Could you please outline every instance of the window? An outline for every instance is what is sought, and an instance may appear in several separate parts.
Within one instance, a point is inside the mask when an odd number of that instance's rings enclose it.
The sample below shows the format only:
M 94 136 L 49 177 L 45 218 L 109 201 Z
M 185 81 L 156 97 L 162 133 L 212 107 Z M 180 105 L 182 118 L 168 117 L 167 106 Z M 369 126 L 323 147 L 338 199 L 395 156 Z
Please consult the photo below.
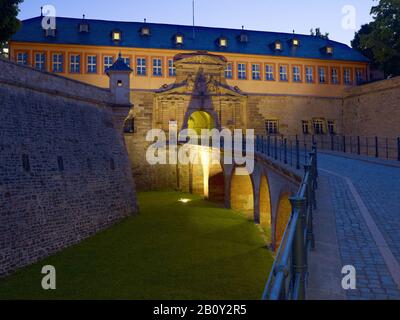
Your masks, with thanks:
M 338 68 L 334 67 L 333 69 L 332 67 L 331 74 L 331 78 L 332 84 L 339 84 L 339 77 Z
M 269 64 L 267 64 L 266 67 L 266 77 L 265 79 L 269 81 L 273 81 L 274 79 L 274 66 Z
M 302 126 L 303 134 L 306 135 L 310 134 L 310 121 L 302 121 Z
M 175 77 L 176 75 L 176 68 L 174 67 L 174 63 L 173 59 L 169 59 L 168 62 L 168 75 L 171 77 Z
M 232 79 L 233 77 L 233 65 L 232 63 L 228 63 L 225 71 L 225 78 L 228 79 Z
M 288 69 L 286 65 L 280 65 L 280 81 L 288 81 Z
M 80 73 L 80 55 L 78 54 L 71 54 L 70 57 L 70 72 L 73 73 Z
M 137 58 L 137 75 L 140 76 L 146 76 L 147 73 L 146 58 Z
M 176 35 L 175 39 L 175 43 L 178 45 L 182 45 L 184 41 L 184 39 L 183 35 Z
M 44 53 L 35 53 L 35 67 L 37 70 L 44 71 L 46 70 L 46 54 Z
M 106 72 L 108 68 L 109 68 L 113 65 L 114 61 L 114 60 L 113 56 L 104 56 L 103 61 L 104 59 L 104 72 Z
M 318 71 L 319 75 L 319 83 L 324 84 L 327 82 L 326 75 L 326 68 L 324 67 L 319 67 Z
M 331 120 L 329 121 L 328 122 L 328 131 L 330 135 L 335 135 L 336 133 L 336 126 L 335 121 Z
M 351 85 L 352 81 L 351 76 L 351 69 L 347 68 L 345 68 L 344 71 L 344 83 L 347 85 Z
M 300 45 L 300 41 L 297 39 L 293 39 L 292 42 L 292 46 L 297 47 Z
M 135 118 L 131 118 L 133 119 L 128 119 L 125 121 L 124 128 L 124 133 L 135 133 Z
M 324 133 L 324 120 L 320 119 L 316 119 L 318 120 L 314 120 L 314 134 L 319 135 L 323 135 Z
M 60 53 L 54 53 L 52 57 L 52 71 L 55 73 L 62 73 L 63 71 L 63 55 Z
M 275 46 L 275 51 L 281 51 L 282 49 L 282 43 L 280 42 L 275 42 L 274 48 Z
M 261 69 L 259 64 L 253 64 L 252 67 L 252 79 L 255 80 L 261 80 Z
M 25 52 L 21 52 L 17 53 L 17 63 L 23 65 L 27 65 L 28 63 L 28 54 Z
M 157 76 L 158 77 L 162 76 L 162 60 L 159 58 L 154 58 L 153 61 L 153 76 Z
M 364 74 L 362 69 L 356 69 L 356 78 L 357 84 L 362 84 L 364 81 Z
M 97 73 L 97 56 L 95 55 L 90 55 L 88 56 L 87 57 L 87 72 L 90 73 Z
M 147 27 L 142 27 L 141 30 L 141 35 L 144 36 L 150 36 L 151 33 L 149 28 Z
M 278 134 L 278 121 L 276 120 L 267 120 L 266 123 L 266 130 L 267 134 L 271 135 Z
M 331 55 L 333 55 L 334 50 L 333 47 L 329 46 L 327 46 L 326 49 L 326 54 Z
M 314 68 L 311 66 L 307 66 L 306 69 L 306 82 L 309 83 L 314 83 Z
M 115 41 L 120 41 L 122 39 L 122 35 L 121 32 L 117 31 L 113 31 L 112 34 L 112 40 Z
M 219 41 L 219 46 L 222 48 L 226 48 L 228 45 L 228 40 L 225 38 L 220 38 Z
M 301 82 L 301 67 L 299 66 L 293 66 L 293 81 L 296 82 Z
M 122 59 L 127 66 L 130 67 L 131 61 L 132 60 L 128 57 L 122 57 Z
M 245 80 L 247 79 L 246 64 L 244 63 L 238 63 L 238 79 L 241 80 Z

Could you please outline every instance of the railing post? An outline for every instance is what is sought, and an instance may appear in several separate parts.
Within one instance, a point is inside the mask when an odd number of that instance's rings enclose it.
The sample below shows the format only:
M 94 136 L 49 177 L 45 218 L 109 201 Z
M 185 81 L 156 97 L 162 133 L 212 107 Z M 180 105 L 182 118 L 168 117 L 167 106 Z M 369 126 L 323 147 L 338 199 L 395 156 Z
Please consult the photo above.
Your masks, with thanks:
M 296 294 L 299 300 L 305 300 L 306 296 L 306 286 L 307 264 L 307 254 L 306 250 L 304 234 L 305 228 L 305 199 L 298 197 L 291 197 L 290 200 L 292 207 L 294 213 L 297 209 L 299 212 L 299 217 L 297 221 L 296 230 L 293 247 L 293 269 L 298 278 L 300 282 L 298 286 L 299 292 Z
M 300 143 L 297 136 L 296 137 L 296 167 L 298 171 L 300 168 Z M 400 156 L 400 149 L 399 151 L 399 158 Z
M 262 136 L 261 139 L 261 145 L 262 143 L 261 148 L 261 153 L 264 154 L 265 154 L 265 145 L 264 136 Z
M 288 163 L 287 152 L 287 138 L 284 138 L 284 163 L 286 164 Z
M 267 154 L 269 158 L 271 155 L 271 151 L 270 153 L 271 149 L 271 139 L 270 135 L 268 135 L 267 140 Z
M 278 148 L 277 143 L 278 145 L 278 139 L 276 135 L 275 137 L 274 145 L 275 153 L 275 160 L 278 160 Z
M 375 157 L 378 158 L 379 158 L 379 149 L 378 138 L 376 135 L 375 140 Z
M 397 145 L 398 157 L 398 161 L 400 161 L 400 137 L 398 137 L 397 140 Z
M 343 152 L 346 153 L 346 136 L 343 136 Z
M 331 135 L 331 151 L 334 151 L 334 135 Z
M 386 158 L 389 159 L 389 140 L 387 137 L 385 142 L 386 144 Z
M 362 154 L 361 153 L 361 147 L 360 140 L 360 136 L 358 136 L 357 139 L 357 147 L 358 155 Z

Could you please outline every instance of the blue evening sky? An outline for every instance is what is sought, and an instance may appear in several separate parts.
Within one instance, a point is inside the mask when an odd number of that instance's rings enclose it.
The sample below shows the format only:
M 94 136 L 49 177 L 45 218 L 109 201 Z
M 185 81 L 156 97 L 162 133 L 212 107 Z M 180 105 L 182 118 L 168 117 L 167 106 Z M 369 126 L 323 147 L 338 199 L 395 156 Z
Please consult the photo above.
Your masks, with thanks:
M 320 27 L 323 32 L 330 32 L 330 39 L 349 44 L 353 38 L 355 30 L 347 30 L 342 27 L 343 14 L 341 9 L 346 5 L 352 5 L 356 10 L 356 22 L 357 30 L 363 24 L 371 21 L 370 11 L 372 6 L 378 2 L 371 0 L 225 0 L 195 0 L 196 5 L 196 24 L 203 26 L 235 28 L 240 28 L 243 24 L 246 29 L 267 31 L 290 32 L 309 34 L 311 28 Z M 21 5 L 20 20 L 40 15 L 40 6 L 48 4 L 54 5 L 57 11 L 57 16 L 72 17 L 80 17 L 85 13 L 87 18 L 110 20 L 133 21 L 141 21 L 145 18 L 150 22 L 192 25 L 192 0 L 65 0 L 27 0 Z

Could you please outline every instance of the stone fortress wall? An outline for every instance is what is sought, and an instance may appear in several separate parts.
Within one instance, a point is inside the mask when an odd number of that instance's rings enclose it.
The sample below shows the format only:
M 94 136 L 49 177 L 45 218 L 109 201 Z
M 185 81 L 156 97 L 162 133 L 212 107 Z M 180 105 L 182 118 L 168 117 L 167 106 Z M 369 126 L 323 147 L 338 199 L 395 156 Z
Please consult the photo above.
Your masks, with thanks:
M 136 197 L 130 164 L 123 137 L 115 121 L 112 102 L 113 98 L 109 91 L 50 74 L 44 73 L 1 59 L 0 64 L 0 276 L 4 276 L 23 266 L 33 263 L 71 245 L 75 244 L 137 211 Z

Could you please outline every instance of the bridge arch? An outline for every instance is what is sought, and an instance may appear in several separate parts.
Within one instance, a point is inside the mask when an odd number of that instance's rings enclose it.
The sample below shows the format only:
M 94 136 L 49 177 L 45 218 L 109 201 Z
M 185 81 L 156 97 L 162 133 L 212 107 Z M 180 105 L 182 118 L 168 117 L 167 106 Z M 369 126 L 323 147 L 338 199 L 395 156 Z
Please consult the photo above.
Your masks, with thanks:
M 266 175 L 262 174 L 260 179 L 259 198 L 260 221 L 260 224 L 263 230 L 269 236 L 270 240 L 272 236 L 271 233 L 272 212 L 271 203 L 270 187 L 268 179 Z
M 224 170 L 221 164 L 219 163 L 212 163 L 209 170 L 208 186 L 209 190 L 209 200 L 215 202 L 220 202 L 224 203 L 225 199 L 225 175 Z
M 252 176 L 249 172 L 243 175 L 237 175 L 234 168 L 232 172 L 230 187 L 230 196 L 231 208 L 238 211 L 243 212 L 250 220 L 254 220 L 254 185 L 253 181 Z M 243 172 L 247 171 L 243 167 Z
M 275 234 L 274 244 L 275 250 L 278 250 L 284 235 L 284 233 L 290 219 L 292 211 L 290 200 L 291 195 L 290 191 L 286 190 L 281 192 L 278 203 L 277 208 L 277 213 L 275 221 Z

